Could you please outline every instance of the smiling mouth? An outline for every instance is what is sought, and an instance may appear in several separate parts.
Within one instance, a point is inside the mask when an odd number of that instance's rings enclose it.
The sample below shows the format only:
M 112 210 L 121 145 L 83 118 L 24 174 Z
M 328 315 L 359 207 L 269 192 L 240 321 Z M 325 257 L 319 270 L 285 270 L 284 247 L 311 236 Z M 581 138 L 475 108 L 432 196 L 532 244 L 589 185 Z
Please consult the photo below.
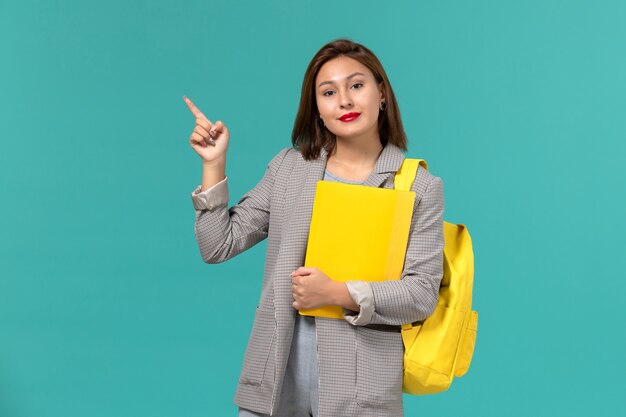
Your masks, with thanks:
M 340 120 L 343 122 L 347 122 L 352 121 L 356 119 L 360 116 L 360 113 L 348 113 L 340 118 L 339 120 Z

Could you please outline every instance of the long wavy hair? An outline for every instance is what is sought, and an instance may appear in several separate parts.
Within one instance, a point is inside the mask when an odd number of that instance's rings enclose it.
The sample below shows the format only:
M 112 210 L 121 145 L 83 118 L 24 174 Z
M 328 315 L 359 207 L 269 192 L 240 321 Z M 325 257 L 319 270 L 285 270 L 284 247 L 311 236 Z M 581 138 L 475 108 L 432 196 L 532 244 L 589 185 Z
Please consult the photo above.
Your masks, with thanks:
M 370 70 L 378 84 L 382 84 L 382 90 L 387 106 L 385 110 L 379 113 L 378 122 L 378 130 L 382 146 L 390 142 L 406 152 L 407 148 L 407 138 L 402 123 L 399 108 L 392 88 L 383 66 L 371 50 L 366 47 L 347 38 L 340 38 L 326 44 L 317 52 L 310 62 L 304 75 L 302 86 L 300 102 L 292 133 L 292 145 L 300 151 L 306 160 L 317 159 L 323 146 L 330 154 L 336 146 L 336 136 L 325 127 L 319 124 L 315 88 L 315 80 L 320 69 L 327 61 L 342 56 L 349 57 L 358 61 Z

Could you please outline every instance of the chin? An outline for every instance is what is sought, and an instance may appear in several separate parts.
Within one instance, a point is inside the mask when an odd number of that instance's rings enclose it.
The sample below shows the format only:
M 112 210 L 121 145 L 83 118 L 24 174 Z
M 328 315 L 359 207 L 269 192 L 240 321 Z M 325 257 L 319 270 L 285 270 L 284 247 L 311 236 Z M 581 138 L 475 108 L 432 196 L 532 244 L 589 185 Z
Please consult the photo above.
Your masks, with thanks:
M 331 131 L 334 135 L 344 137 L 342 138 L 347 138 L 356 137 L 368 134 L 371 130 L 372 129 L 364 129 L 361 127 L 349 128 L 345 127 L 341 129 L 336 129 L 335 131 Z

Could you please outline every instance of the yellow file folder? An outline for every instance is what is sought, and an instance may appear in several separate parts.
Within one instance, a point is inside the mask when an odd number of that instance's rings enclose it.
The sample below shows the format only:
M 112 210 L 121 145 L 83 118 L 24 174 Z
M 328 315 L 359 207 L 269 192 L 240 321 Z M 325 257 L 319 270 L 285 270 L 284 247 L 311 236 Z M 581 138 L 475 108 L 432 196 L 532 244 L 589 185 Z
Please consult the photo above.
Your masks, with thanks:
M 345 282 L 351 280 L 378 281 L 400 279 L 403 268 L 410 225 L 415 198 L 415 192 L 334 182 L 322 180 L 317 183 L 304 266 L 318 268 L 335 281 Z M 316 316 L 343 319 L 343 312 L 340 306 L 324 306 L 319 308 L 299 311 L 301 315 Z

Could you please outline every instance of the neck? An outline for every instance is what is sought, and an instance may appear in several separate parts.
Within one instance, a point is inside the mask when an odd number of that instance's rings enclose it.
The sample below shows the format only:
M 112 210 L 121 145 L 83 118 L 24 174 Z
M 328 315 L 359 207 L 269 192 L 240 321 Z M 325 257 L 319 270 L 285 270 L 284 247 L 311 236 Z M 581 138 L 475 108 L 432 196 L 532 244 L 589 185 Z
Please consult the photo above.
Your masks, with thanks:
M 337 137 L 336 145 L 333 151 L 329 156 L 333 158 L 336 162 L 339 162 L 344 165 L 348 165 L 356 167 L 363 166 L 373 166 L 377 160 L 383 148 L 378 134 L 368 139 L 361 138 L 357 139 L 352 138 L 348 139 Z

